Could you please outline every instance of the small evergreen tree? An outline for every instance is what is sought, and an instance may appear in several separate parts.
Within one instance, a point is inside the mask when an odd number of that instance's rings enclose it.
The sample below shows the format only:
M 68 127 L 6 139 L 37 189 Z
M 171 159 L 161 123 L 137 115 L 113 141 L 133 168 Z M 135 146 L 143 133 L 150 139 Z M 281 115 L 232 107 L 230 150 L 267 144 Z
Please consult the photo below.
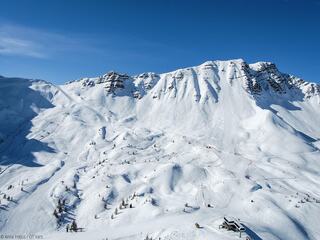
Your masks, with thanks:
M 74 219 L 71 225 L 71 228 L 70 229 L 77 232 L 77 230 L 78 228 L 75 220 Z
M 61 205 L 59 205 L 58 208 L 59 213 L 62 213 L 63 211 L 63 209 Z
M 55 208 L 53 215 L 57 218 L 59 218 L 59 216 L 57 210 Z

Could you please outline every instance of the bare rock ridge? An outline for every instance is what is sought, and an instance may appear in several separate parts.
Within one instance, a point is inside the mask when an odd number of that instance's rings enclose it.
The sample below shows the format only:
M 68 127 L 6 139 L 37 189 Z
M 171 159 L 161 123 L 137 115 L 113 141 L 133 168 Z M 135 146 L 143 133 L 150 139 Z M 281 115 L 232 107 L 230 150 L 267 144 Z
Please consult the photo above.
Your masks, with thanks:
M 129 76 L 125 74 L 121 74 L 113 71 L 110 71 L 102 76 L 94 79 L 87 78 L 83 79 L 83 81 L 82 85 L 85 87 L 87 86 L 92 87 L 96 85 L 97 84 L 105 84 L 104 86 L 107 92 L 110 93 L 112 93 L 116 90 L 114 89 L 120 88 L 120 89 L 124 88 L 123 82 L 128 79 L 129 79 Z
M 182 69 L 167 73 L 159 74 L 149 72 L 140 74 L 135 76 L 131 76 L 113 71 L 107 73 L 102 76 L 95 78 L 84 78 L 80 80 L 83 87 L 93 87 L 102 83 L 108 94 L 115 94 L 119 90 L 129 90 L 127 94 L 135 98 L 140 99 L 153 89 L 157 84 L 161 85 L 161 80 L 165 82 L 160 91 L 153 92 L 153 98 L 157 98 L 165 92 L 173 92 L 177 93 L 180 89 L 176 89 L 180 82 L 192 75 L 190 80 L 196 81 L 198 86 L 200 81 L 205 81 L 207 86 L 209 82 L 208 77 L 215 82 L 214 86 L 209 84 L 209 88 L 217 93 L 220 91 L 220 81 L 229 81 L 230 85 L 234 81 L 239 81 L 247 92 L 257 97 L 266 93 L 282 95 L 302 93 L 304 98 L 309 98 L 320 95 L 320 84 L 309 83 L 300 78 L 280 72 L 274 63 L 266 62 L 260 62 L 248 65 L 245 61 L 241 60 L 219 61 L 209 61 L 202 64 L 200 66 Z M 195 99 L 199 99 L 202 95 L 200 91 L 194 93 Z

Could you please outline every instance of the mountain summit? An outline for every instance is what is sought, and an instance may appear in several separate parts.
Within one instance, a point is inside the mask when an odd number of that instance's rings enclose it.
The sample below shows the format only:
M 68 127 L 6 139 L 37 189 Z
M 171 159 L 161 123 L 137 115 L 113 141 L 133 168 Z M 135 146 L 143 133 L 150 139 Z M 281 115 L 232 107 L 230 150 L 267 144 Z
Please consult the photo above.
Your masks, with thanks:
M 277 68 L 275 64 L 268 62 L 260 62 L 253 64 L 247 64 L 244 60 L 220 61 L 208 61 L 196 67 L 181 69 L 168 73 L 158 75 L 154 73 L 145 73 L 135 76 L 130 76 L 112 71 L 98 78 L 85 78 L 81 80 L 83 87 L 92 87 L 99 84 L 104 84 L 108 93 L 114 93 L 121 90 L 131 92 L 133 97 L 141 98 L 159 82 L 161 86 L 166 85 L 161 90 L 165 92 L 180 92 L 185 95 L 184 88 L 180 89 L 179 85 L 187 85 L 194 84 L 193 89 L 194 94 L 200 100 L 202 95 L 208 97 L 205 90 L 208 88 L 207 92 L 211 93 L 211 97 L 215 98 L 220 89 L 219 87 L 220 81 L 227 81 L 231 84 L 235 81 L 239 81 L 247 92 L 254 94 L 260 94 L 268 91 L 276 93 L 284 94 L 293 89 L 302 93 L 307 98 L 320 94 L 320 89 L 319 85 L 312 83 L 308 83 L 301 79 L 290 75 L 281 73 Z M 124 82 L 128 82 L 127 89 L 125 89 Z
M 319 189 L 320 153 L 320 86 L 279 71 L 275 64 L 267 62 L 248 64 L 241 59 L 226 61 L 209 61 L 197 66 L 161 74 L 145 73 L 133 76 L 112 71 L 98 77 L 75 80 L 59 86 L 43 81 L 0 77 L 0 232 L 5 234 L 30 232 L 43 234 L 50 239 L 144 239 L 148 236 L 154 239 L 233 239 L 237 234 L 218 228 L 226 215 L 240 219 L 246 230 L 243 234 L 254 239 L 319 239 L 320 193 Z M 66 233 L 66 227 L 75 224 L 86 232 L 75 234 Z

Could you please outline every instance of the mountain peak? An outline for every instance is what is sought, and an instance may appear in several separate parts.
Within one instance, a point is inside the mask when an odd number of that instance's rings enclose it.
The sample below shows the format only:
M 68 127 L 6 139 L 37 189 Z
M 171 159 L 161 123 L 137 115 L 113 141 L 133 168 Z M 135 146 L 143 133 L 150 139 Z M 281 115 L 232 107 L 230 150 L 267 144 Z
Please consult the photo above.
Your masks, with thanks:
M 231 60 L 225 60 L 207 61 L 197 66 L 184 68 L 169 72 L 160 74 L 149 72 L 140 74 L 133 76 L 129 76 L 128 74 L 110 71 L 100 77 L 92 78 L 84 78 L 80 80 L 82 87 L 89 88 L 98 85 L 103 86 L 108 94 L 112 94 L 116 96 L 117 94 L 129 96 L 140 99 L 148 95 L 152 95 L 152 98 L 157 99 L 167 95 L 171 98 L 182 98 L 188 96 L 192 96 L 198 101 L 202 100 L 206 101 L 211 98 L 216 102 L 223 82 L 228 82 L 231 86 L 237 83 L 250 94 L 256 97 L 266 95 L 292 95 L 301 94 L 302 98 L 309 98 L 320 95 L 320 86 L 313 83 L 308 83 L 301 79 L 288 74 L 280 72 L 275 64 L 271 62 L 258 62 L 250 64 L 246 63 L 243 59 L 233 59 Z

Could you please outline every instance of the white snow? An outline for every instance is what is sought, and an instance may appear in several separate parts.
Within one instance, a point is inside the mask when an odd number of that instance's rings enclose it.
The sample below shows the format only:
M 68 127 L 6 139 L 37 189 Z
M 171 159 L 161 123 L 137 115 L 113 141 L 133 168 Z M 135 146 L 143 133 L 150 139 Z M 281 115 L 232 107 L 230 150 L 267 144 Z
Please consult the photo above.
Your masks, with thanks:
M 209 61 L 197 66 L 162 74 L 146 73 L 131 77 L 114 73 L 94 78 L 86 78 L 58 86 L 44 81 L 0 77 L 0 233 L 5 235 L 16 234 L 41 234 L 46 239 L 145 239 L 147 235 L 155 239 L 238 239 L 240 234 L 218 228 L 226 215 L 238 219 L 247 228 L 242 238 L 271 240 L 276 239 L 320 239 L 320 194 L 319 187 L 320 107 L 320 86 L 279 72 L 274 64 L 261 62 L 249 65 L 240 59 L 227 61 Z M 59 199 L 66 202 L 59 224 L 53 213 L 57 208 Z M 71 223 L 74 218 L 84 232 L 66 232 L 66 225 Z M 3 195 L 10 196 L 13 200 L 6 200 Z M 119 209 L 123 199 L 126 206 Z M 202 228 L 196 228 L 194 223 L 199 223 Z

